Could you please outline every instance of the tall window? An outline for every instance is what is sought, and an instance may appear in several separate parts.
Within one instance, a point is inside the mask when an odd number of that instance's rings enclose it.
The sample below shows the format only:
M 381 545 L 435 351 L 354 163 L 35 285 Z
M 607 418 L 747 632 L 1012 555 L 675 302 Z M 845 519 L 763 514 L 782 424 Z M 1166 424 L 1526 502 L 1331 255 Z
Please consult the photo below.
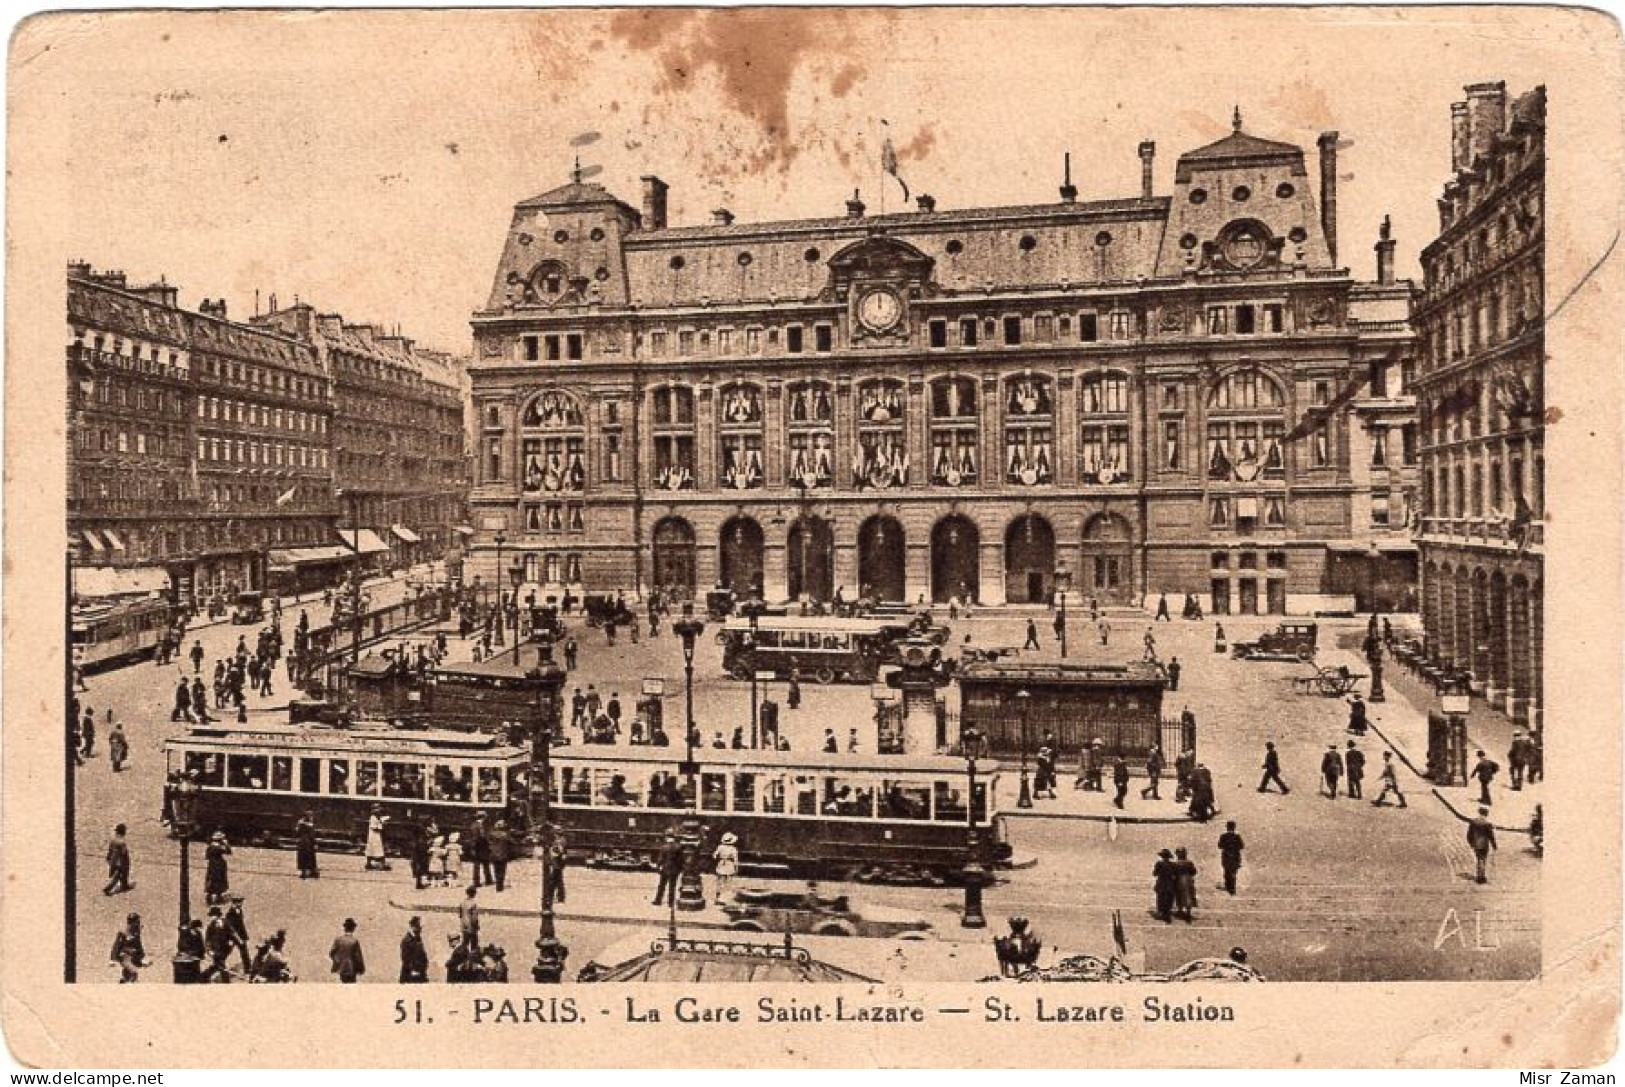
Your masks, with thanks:
M 860 385 L 857 396 L 858 445 L 853 464 L 854 486 L 858 489 L 884 489 L 907 485 L 909 465 L 904 424 L 905 385 L 896 379 L 877 379 Z
M 522 490 L 527 493 L 581 493 L 585 488 L 585 439 L 584 416 L 577 402 L 567 394 L 549 390 L 529 402 L 521 416 L 522 454 Z
M 833 487 L 834 481 L 834 459 L 835 443 L 833 386 L 817 380 L 791 384 L 787 389 L 786 429 L 788 442 L 787 465 L 787 478 L 792 486 L 802 486 L 809 489 Z
M 1207 472 L 1211 480 L 1249 482 L 1258 478 L 1280 478 L 1284 476 L 1284 455 L 1282 445 L 1285 432 L 1284 397 L 1280 388 L 1270 377 L 1255 369 L 1244 369 L 1229 374 L 1210 387 L 1207 398 L 1208 415 Z
M 1024 486 L 1044 485 L 1053 481 L 1053 434 L 1054 406 L 1053 387 L 1048 379 L 1037 375 L 1018 375 L 1007 379 L 1004 389 L 1004 460 L 1007 482 Z
M 1127 482 L 1130 473 L 1128 379 L 1120 372 L 1087 375 L 1079 384 L 1079 409 L 1082 425 L 1080 450 L 1082 482 L 1107 485 Z
M 973 486 L 979 478 L 978 434 L 979 426 L 977 384 L 973 377 L 956 377 L 939 378 L 930 385 L 931 482 L 940 486 Z
M 696 452 L 694 394 L 691 389 L 680 386 L 670 386 L 655 389 L 653 395 L 652 427 L 654 444 L 653 486 L 667 490 L 687 490 L 696 487 Z
M 763 451 L 763 407 L 761 390 L 755 385 L 737 383 L 724 386 L 718 392 L 718 411 L 717 424 L 720 441 L 721 484 L 733 489 L 755 489 L 764 486 Z

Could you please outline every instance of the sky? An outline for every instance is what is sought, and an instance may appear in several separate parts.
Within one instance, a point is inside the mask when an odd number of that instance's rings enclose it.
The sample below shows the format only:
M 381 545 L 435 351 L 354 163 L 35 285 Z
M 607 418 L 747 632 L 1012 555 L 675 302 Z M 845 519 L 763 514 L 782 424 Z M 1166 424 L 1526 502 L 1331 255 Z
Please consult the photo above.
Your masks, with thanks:
M 910 188 L 937 196 L 939 209 L 1055 200 L 1065 151 L 1083 200 L 1137 195 L 1141 139 L 1157 142 L 1156 191 L 1169 192 L 1177 155 L 1226 134 L 1238 105 L 1249 133 L 1303 145 L 1313 176 L 1318 133 L 1341 132 L 1339 233 L 1342 258 L 1362 278 L 1374 275 L 1371 247 L 1384 214 L 1392 215 L 1401 277 L 1417 273 L 1416 255 L 1437 230 L 1436 198 L 1449 170 L 1450 106 L 1466 83 L 1504 79 L 1513 96 L 1544 82 L 1560 114 L 1588 15 L 1550 10 L 1372 9 L 1238 11 L 1130 9 L 581 10 L 541 12 L 155 13 L 42 16 L 24 24 L 11 43 L 12 131 L 32 122 L 52 129 L 41 153 L 57 156 L 73 190 L 57 228 L 62 257 L 179 285 L 183 306 L 224 295 L 233 317 L 297 298 L 458 354 L 469 351 L 469 314 L 486 300 L 514 204 L 566 181 L 576 153 L 611 191 L 637 206 L 640 174 L 656 173 L 670 183 L 672 225 L 701 224 L 724 205 L 744 221 L 836 215 L 856 187 L 873 210 L 898 210 L 900 190 L 879 173 L 881 140 L 890 134 Z

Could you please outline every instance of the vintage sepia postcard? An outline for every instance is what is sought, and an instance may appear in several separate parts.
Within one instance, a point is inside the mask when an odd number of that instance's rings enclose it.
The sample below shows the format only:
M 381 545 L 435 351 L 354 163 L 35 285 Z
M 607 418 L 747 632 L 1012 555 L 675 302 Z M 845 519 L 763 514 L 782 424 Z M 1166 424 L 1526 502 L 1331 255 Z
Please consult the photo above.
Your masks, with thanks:
M 20 23 L 8 59 L 2 1013 L 14 1059 L 35 1066 L 1337 1066 L 1585 1069 L 1614 1054 L 1620 1002 L 1621 36 L 1595 10 L 1459 6 L 1280 8 L 834 8 L 61 12 Z

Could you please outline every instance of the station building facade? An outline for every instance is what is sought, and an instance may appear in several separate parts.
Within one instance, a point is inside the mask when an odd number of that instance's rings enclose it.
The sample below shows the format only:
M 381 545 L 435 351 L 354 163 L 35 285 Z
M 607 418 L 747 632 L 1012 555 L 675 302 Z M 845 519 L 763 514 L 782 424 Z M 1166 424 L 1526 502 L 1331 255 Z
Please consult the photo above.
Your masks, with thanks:
M 750 224 L 719 208 L 707 226 L 669 225 L 667 185 L 645 176 L 639 208 L 580 178 L 516 205 L 487 305 L 472 316 L 476 348 L 470 372 L 475 452 L 469 573 L 551 590 L 700 593 L 716 584 L 775 600 L 870 593 L 891 600 L 970 598 L 988 604 L 1047 602 L 1064 576 L 1073 598 L 1134 605 L 1146 594 L 1194 592 L 1219 614 L 1299 611 L 1322 606 L 1414 607 L 1415 405 L 1409 394 L 1411 285 L 1393 279 L 1392 238 L 1378 240 L 1376 280 L 1358 283 L 1337 259 L 1337 134 L 1320 136 L 1318 185 L 1300 147 L 1247 134 L 1237 113 L 1231 135 L 1178 158 L 1171 195 L 1153 192 L 1155 145 L 1141 143 L 1142 192 L 1127 198 L 1081 201 L 1068 175 L 1056 203 L 943 211 L 926 195 L 907 213 L 871 216 L 856 192 L 840 217 Z
M 1439 199 L 1440 233 L 1422 252 L 1425 285 L 1414 314 L 1420 367 L 1416 385 L 1420 408 L 1424 505 L 1418 538 L 1422 567 L 1422 612 L 1430 657 L 1446 669 L 1471 672 L 1476 691 L 1521 724 L 1541 725 L 1543 628 L 1544 482 L 1544 88 L 1537 87 L 1509 102 L 1504 82 L 1468 85 L 1465 100 L 1452 106 L 1452 175 Z

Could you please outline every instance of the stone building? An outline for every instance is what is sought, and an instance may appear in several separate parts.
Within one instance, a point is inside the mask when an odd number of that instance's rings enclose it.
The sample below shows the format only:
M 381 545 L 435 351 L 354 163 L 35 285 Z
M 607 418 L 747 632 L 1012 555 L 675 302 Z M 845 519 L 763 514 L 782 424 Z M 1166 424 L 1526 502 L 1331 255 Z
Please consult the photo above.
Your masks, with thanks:
M 1486 700 L 1519 722 L 1540 726 L 1542 701 L 1544 460 L 1544 88 L 1538 87 L 1509 102 L 1504 82 L 1468 85 L 1465 101 L 1452 105 L 1452 174 L 1439 201 L 1440 235 L 1422 251 L 1425 286 L 1413 318 L 1421 365 L 1415 386 L 1420 408 L 1424 505 L 1418 538 L 1422 568 L 1422 609 L 1429 653 L 1442 666 L 1470 671 Z
M 368 324 L 352 324 L 303 302 L 278 310 L 273 299 L 271 312 L 254 318 L 257 326 L 281 330 L 311 347 L 334 392 L 334 419 L 332 441 L 333 475 L 344 533 L 358 529 L 357 542 L 369 565 L 404 565 L 442 557 L 454 540 L 456 526 L 465 520 L 466 473 L 464 403 L 458 362 L 446 354 L 421 348 L 405 336 L 388 334 Z
M 1317 179 L 1300 147 L 1247 134 L 1238 111 L 1231 134 L 1177 158 L 1171 194 L 1154 192 L 1155 145 L 1141 143 L 1142 191 L 1125 197 L 1082 201 L 1068 173 L 1055 203 L 945 210 L 927 195 L 906 212 L 872 216 L 856 192 L 840 217 L 747 224 L 721 208 L 705 226 L 670 225 L 665 183 L 645 176 L 638 208 L 581 178 L 516 205 L 487 305 L 473 315 L 474 525 L 471 573 L 496 574 L 496 537 L 543 591 L 672 588 L 685 593 L 718 583 L 779 599 L 871 591 L 882 598 L 1031 603 L 1049 599 L 1063 570 L 1076 597 L 1136 604 L 1146 592 L 1196 593 L 1220 614 L 1406 604 L 1414 588 L 1414 550 L 1407 527 L 1417 442 L 1408 390 L 1410 284 L 1393 280 L 1391 237 L 1378 242 L 1378 280 L 1358 283 L 1338 258 L 1336 133 L 1319 137 Z
M 69 386 L 69 473 L 67 523 L 76 566 L 76 590 L 83 595 L 110 595 L 127 591 L 166 591 L 182 603 L 263 585 L 270 550 L 329 542 L 333 515 L 328 457 L 329 388 L 311 349 L 288 337 L 227 320 L 225 302 L 203 301 L 196 312 L 180 309 L 177 288 L 163 283 L 133 287 L 122 272 L 97 273 L 86 263 L 73 263 L 67 273 L 67 359 Z

